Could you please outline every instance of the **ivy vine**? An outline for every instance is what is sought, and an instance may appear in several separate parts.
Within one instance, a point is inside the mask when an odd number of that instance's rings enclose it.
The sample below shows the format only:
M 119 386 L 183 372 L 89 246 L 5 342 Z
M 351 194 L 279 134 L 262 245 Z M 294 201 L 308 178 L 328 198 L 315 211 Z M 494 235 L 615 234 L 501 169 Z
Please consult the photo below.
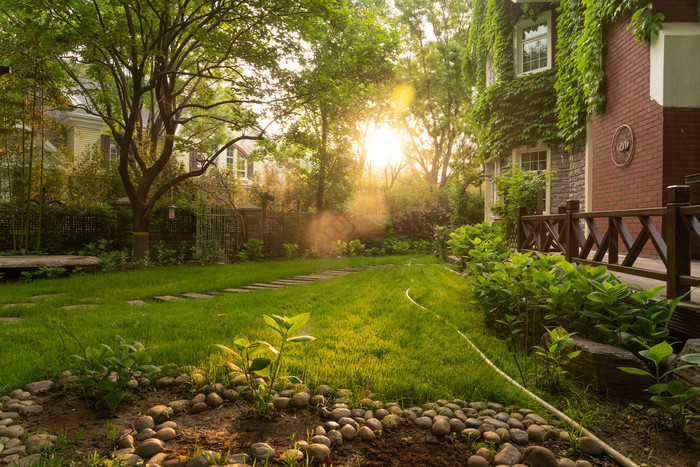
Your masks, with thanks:
M 467 84 L 476 88 L 479 94 L 472 113 L 472 122 L 480 129 L 477 133 L 477 142 L 482 154 L 486 158 L 533 141 L 556 145 L 564 145 L 568 151 L 585 137 L 586 116 L 603 110 L 606 101 L 602 91 L 605 78 L 600 57 L 603 49 L 602 29 L 604 22 L 615 22 L 628 11 L 634 11 L 629 27 L 639 42 L 659 33 L 664 16 L 654 12 L 648 0 L 561 0 L 556 8 L 558 39 L 556 57 L 556 69 L 519 77 L 515 76 L 513 64 L 513 35 L 516 23 L 524 18 L 536 16 L 543 8 L 526 4 L 516 5 L 509 0 L 476 0 L 473 5 L 469 44 L 464 73 Z M 492 52 L 496 83 L 487 88 L 485 83 L 487 58 Z

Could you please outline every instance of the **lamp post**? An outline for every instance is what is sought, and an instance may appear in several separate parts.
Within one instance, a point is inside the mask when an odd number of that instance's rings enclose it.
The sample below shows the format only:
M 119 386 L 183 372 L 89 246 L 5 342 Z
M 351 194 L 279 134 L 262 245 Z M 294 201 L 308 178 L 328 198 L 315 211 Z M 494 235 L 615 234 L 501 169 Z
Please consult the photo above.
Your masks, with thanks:
M 173 188 L 171 185 L 171 202 L 169 206 L 168 207 L 168 219 L 172 219 L 171 220 L 175 218 L 175 211 L 176 207 L 173 202 Z

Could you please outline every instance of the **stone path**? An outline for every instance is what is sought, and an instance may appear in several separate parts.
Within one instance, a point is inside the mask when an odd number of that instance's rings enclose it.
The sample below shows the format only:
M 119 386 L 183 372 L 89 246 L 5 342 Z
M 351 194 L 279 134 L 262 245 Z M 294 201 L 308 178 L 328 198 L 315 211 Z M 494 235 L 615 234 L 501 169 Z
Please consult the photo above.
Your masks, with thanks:
M 226 288 L 219 291 L 214 291 L 206 293 L 192 292 L 180 294 L 179 296 L 165 295 L 153 296 L 152 300 L 159 302 L 170 302 L 188 299 L 208 299 L 227 293 L 245 293 L 257 290 L 264 290 L 277 289 L 306 284 L 317 281 L 346 275 L 371 269 L 395 266 L 391 264 L 384 264 L 382 265 L 369 265 L 353 267 L 347 267 L 334 270 L 326 270 L 319 273 L 304 275 L 299 275 L 286 279 L 279 279 L 266 283 L 257 282 L 235 288 Z M 84 303 L 62 306 L 58 308 L 67 310 L 76 309 L 87 309 L 98 308 L 100 304 L 90 303 Z M 1 309 L 36 306 L 35 301 L 26 303 L 13 303 L 2 305 Z M 32 301 L 64 295 L 64 293 L 46 294 L 31 296 Z M 124 301 L 129 305 L 136 306 L 148 305 L 148 301 L 136 299 Z M 0 317 L 0 323 L 22 321 L 17 317 Z M 93 299 L 83 299 L 80 301 L 99 301 L 98 297 Z

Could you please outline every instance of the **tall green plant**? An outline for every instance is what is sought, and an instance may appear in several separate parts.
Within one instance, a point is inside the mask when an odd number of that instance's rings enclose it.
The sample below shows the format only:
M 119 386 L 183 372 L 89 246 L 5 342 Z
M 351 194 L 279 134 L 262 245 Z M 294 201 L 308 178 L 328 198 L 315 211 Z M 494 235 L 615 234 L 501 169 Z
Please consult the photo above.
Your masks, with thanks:
M 519 206 L 525 206 L 529 213 L 534 213 L 537 207 L 537 198 L 540 191 L 545 189 L 549 181 L 553 178 L 554 172 L 548 171 L 527 171 L 513 166 L 508 172 L 495 178 L 494 182 L 496 187 L 497 201 L 491 205 L 491 211 L 500 217 L 499 224 L 503 230 L 505 238 L 514 246 L 517 229 L 517 212 Z

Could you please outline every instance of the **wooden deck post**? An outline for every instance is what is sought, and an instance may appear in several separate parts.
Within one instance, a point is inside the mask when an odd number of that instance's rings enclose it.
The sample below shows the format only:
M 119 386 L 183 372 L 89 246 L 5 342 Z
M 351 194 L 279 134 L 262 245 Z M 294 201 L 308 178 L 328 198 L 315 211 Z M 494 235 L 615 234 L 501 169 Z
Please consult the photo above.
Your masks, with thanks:
M 690 289 L 686 286 L 679 284 L 678 277 L 682 275 L 690 275 L 691 266 L 690 259 L 691 252 L 690 233 L 683 221 L 678 210 L 681 206 L 690 206 L 690 187 L 686 185 L 676 185 L 667 187 L 667 194 L 668 198 L 665 230 L 666 234 L 668 258 L 667 269 L 667 298 L 672 299 L 687 293 Z M 683 300 L 690 300 L 689 293 Z
M 517 213 L 517 222 L 516 243 L 516 247 L 518 252 L 522 251 L 524 241 L 526 236 L 524 229 L 524 224 L 521 217 L 527 214 L 527 208 L 524 206 L 519 206 Z
M 566 204 L 565 234 L 566 236 L 565 240 L 566 242 L 565 246 L 566 250 L 565 255 L 567 261 L 570 262 L 579 256 L 579 247 L 576 235 L 576 229 L 574 223 L 578 221 L 572 217 L 572 213 L 578 213 L 580 209 L 580 200 L 568 200 Z

